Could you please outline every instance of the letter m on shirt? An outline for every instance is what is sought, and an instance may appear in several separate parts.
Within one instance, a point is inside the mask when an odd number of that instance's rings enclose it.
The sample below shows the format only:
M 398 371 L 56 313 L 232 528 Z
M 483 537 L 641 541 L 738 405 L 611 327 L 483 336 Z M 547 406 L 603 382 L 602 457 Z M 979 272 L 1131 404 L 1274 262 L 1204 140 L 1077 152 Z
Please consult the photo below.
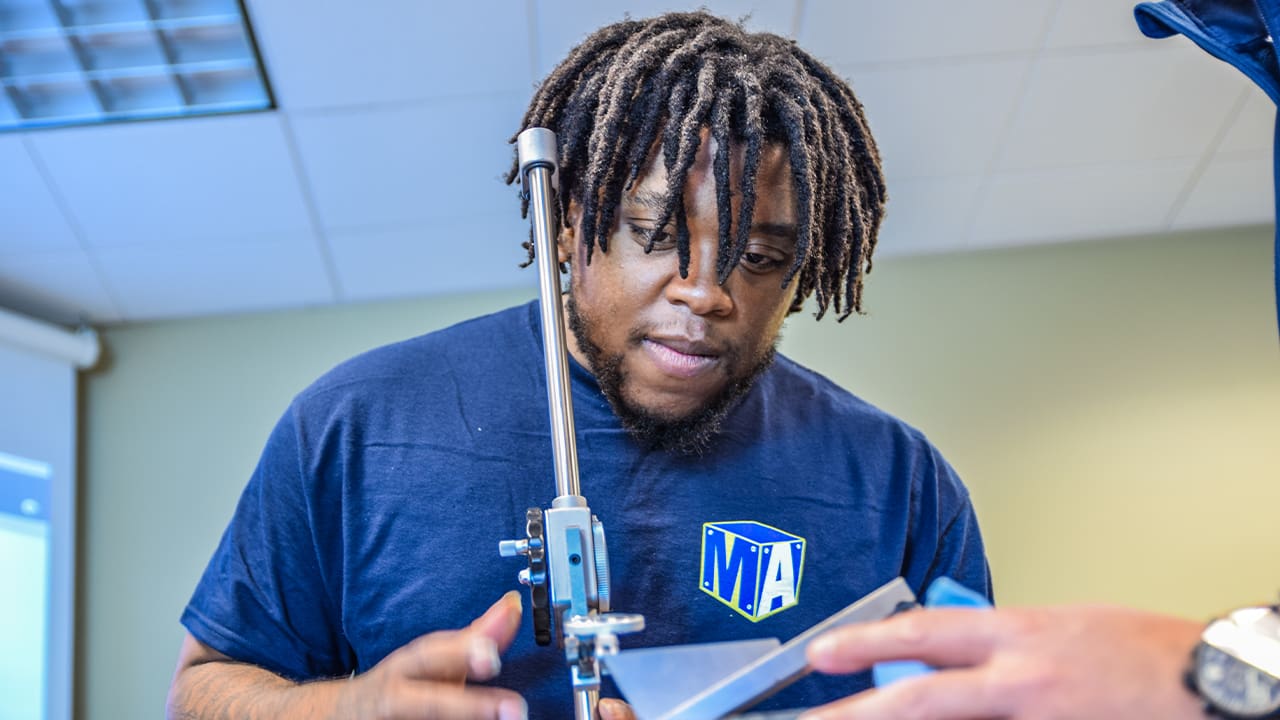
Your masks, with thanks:
M 805 542 L 803 538 L 754 521 L 706 522 L 703 527 L 700 589 L 754 622 L 797 604 Z

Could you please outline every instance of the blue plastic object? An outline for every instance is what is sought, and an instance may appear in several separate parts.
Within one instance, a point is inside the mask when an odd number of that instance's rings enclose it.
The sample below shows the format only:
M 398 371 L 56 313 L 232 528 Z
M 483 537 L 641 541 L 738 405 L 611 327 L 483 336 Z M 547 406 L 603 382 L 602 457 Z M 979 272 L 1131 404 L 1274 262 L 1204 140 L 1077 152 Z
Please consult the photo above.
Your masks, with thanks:
M 966 587 L 948 577 L 943 577 L 934 581 L 926 590 L 924 606 L 928 608 L 952 607 L 989 608 L 992 607 L 985 596 Z M 920 661 L 895 661 L 876 664 L 872 669 L 873 677 L 876 687 L 883 687 L 901 680 L 934 672 L 931 667 Z

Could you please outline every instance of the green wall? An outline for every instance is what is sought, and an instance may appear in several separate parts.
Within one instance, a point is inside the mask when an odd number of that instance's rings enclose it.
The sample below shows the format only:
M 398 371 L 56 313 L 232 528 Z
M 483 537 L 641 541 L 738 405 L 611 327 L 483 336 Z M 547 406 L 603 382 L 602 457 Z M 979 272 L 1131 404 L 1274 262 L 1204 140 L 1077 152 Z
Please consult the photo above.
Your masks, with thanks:
M 1270 229 L 1254 229 L 881 261 L 869 280 L 867 316 L 817 323 L 802 315 L 788 322 L 782 350 L 926 431 L 967 480 L 983 522 L 1001 602 L 1108 601 L 1205 617 L 1220 608 L 1276 597 L 1280 556 L 1276 518 L 1280 492 L 1280 350 L 1272 305 Z M 159 717 L 182 632 L 177 619 L 230 514 L 271 425 L 293 395 L 333 364 L 359 351 L 524 300 L 532 290 L 412 301 L 135 325 L 107 330 L 108 360 L 84 379 L 78 717 L 87 720 Z

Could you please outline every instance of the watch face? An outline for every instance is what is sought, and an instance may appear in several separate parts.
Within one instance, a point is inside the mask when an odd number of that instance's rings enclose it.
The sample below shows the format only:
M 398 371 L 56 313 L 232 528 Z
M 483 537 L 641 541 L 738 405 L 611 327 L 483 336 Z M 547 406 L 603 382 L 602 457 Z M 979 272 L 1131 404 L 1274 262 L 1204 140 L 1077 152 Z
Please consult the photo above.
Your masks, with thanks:
M 1280 709 L 1280 679 L 1260 669 L 1246 663 L 1212 646 L 1202 645 L 1197 654 L 1197 683 L 1200 694 L 1216 709 L 1240 718 L 1263 718 Z

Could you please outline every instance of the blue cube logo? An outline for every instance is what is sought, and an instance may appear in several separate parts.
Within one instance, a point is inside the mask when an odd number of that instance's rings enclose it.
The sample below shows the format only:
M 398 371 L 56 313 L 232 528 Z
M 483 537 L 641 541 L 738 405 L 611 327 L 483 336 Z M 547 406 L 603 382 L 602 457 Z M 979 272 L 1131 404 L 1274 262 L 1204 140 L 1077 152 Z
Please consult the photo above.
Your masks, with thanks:
M 797 604 L 806 542 L 803 538 L 755 521 L 706 522 L 703 526 L 700 588 L 751 621 L 756 622 Z

